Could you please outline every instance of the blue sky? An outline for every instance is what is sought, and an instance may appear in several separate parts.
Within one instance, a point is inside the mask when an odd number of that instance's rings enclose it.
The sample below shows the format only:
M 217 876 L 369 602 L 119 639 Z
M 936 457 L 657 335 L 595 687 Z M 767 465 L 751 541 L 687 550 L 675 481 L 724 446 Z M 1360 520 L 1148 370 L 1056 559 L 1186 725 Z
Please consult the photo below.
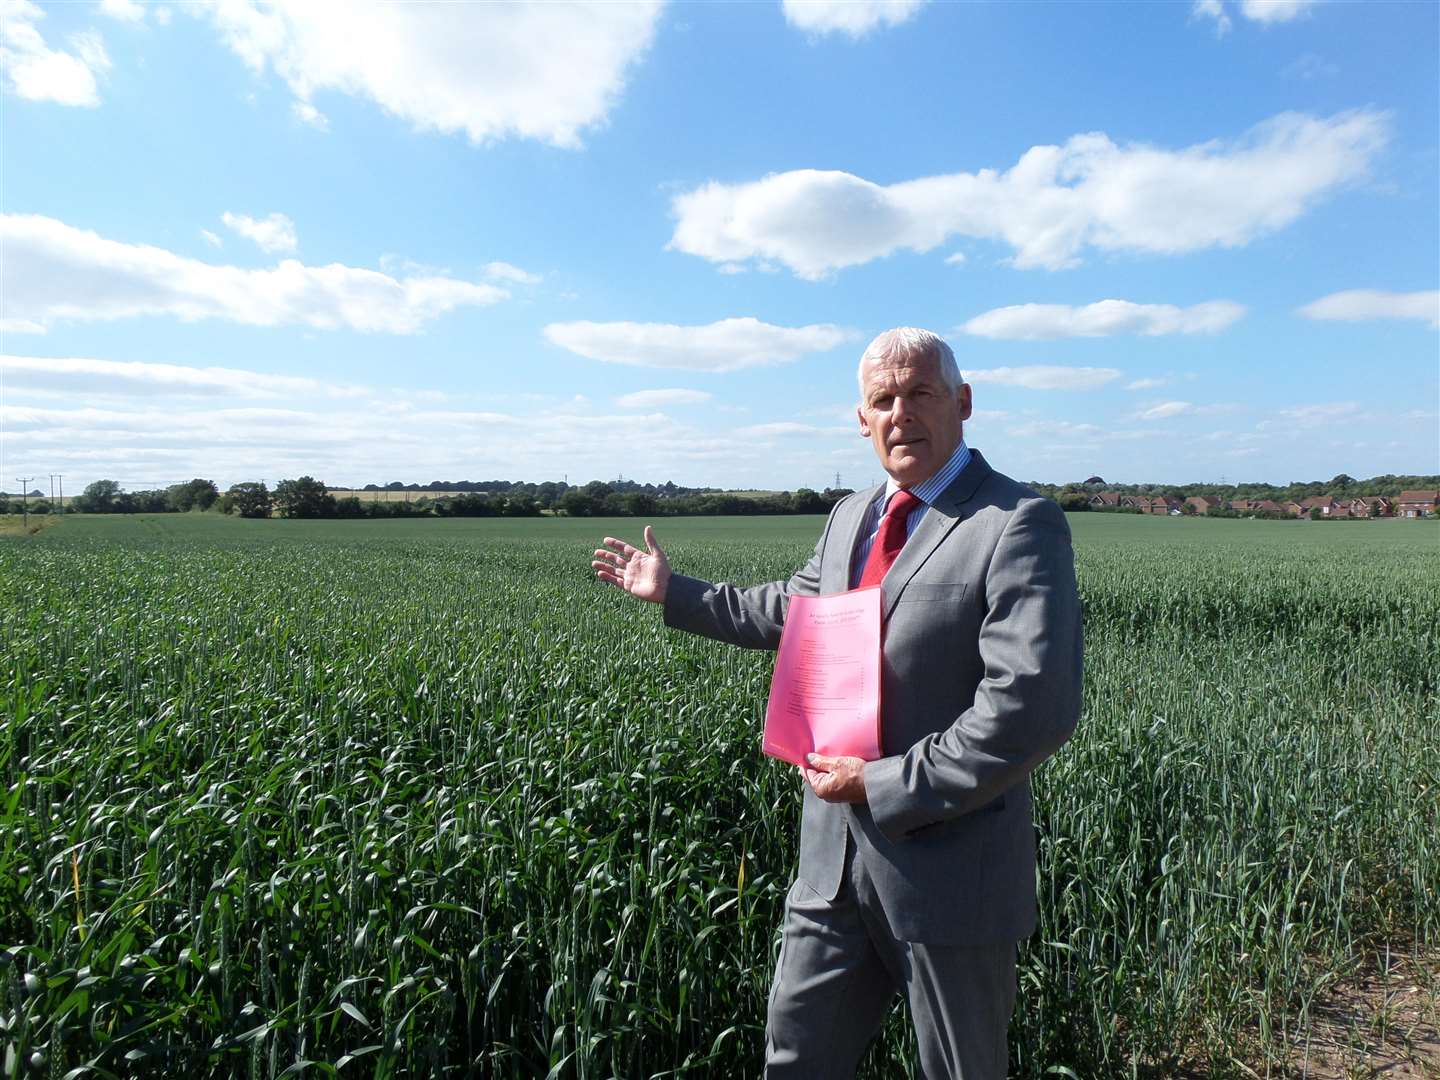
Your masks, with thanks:
M 101 476 L 137 489 L 202 476 L 228 483 L 311 474 L 334 486 L 441 479 L 612 479 L 742 487 L 857 486 L 882 477 L 854 418 L 856 360 L 869 337 L 893 325 L 929 326 L 951 341 L 976 398 L 966 440 L 1018 479 L 1143 481 L 1292 480 L 1440 470 L 1440 132 L 1436 3 L 848 3 L 445 5 L 7 3 L 0 24 L 1 480 L 62 473 L 68 493 Z

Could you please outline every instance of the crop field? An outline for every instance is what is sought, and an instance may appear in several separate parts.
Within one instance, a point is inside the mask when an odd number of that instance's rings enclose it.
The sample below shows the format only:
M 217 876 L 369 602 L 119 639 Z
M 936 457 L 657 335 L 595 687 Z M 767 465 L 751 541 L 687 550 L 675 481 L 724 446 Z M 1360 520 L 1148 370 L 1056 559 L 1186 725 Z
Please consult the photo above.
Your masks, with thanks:
M 69 518 L 35 536 L 0 537 L 0 1036 L 3 1076 L 372 1076 L 617 1077 L 758 1075 L 779 912 L 797 854 L 799 790 L 794 771 L 759 754 L 771 658 L 664 630 L 658 612 L 592 580 L 588 553 L 605 533 L 636 537 L 635 520 L 250 521 L 179 515 Z M 1022 945 L 1011 1071 L 1022 1077 L 1287 1076 L 1329 990 L 1388 955 L 1434 956 L 1440 936 L 1440 530 L 1425 522 L 1270 523 L 1072 515 L 1086 617 L 1085 709 L 1075 738 L 1035 775 L 1041 929 Z M 819 518 L 670 519 L 657 524 L 676 569 L 709 578 L 751 583 L 786 576 L 809 555 Z M 863 1067 L 867 1078 L 914 1076 L 908 1027 L 899 1010 Z

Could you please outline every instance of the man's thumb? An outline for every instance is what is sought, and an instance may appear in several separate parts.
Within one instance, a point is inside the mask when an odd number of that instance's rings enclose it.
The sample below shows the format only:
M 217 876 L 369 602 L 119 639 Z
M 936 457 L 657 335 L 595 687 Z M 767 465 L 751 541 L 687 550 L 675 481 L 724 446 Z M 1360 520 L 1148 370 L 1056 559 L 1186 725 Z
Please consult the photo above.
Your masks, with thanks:
M 657 541 L 652 527 L 648 525 L 644 528 L 644 538 L 649 554 L 663 556 L 664 553 Z

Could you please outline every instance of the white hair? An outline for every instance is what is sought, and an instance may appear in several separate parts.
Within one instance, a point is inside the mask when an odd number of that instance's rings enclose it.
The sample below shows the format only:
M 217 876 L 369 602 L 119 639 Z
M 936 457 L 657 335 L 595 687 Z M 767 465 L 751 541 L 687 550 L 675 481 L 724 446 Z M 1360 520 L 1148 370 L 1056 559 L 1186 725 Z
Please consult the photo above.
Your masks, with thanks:
M 930 359 L 938 363 L 943 381 L 950 390 L 959 390 L 964 381 L 952 349 L 938 334 L 928 330 L 911 327 L 900 327 L 885 331 L 875 337 L 862 354 L 857 370 L 862 398 L 864 393 L 864 367 L 867 360 L 887 361 L 896 358 L 919 360 Z

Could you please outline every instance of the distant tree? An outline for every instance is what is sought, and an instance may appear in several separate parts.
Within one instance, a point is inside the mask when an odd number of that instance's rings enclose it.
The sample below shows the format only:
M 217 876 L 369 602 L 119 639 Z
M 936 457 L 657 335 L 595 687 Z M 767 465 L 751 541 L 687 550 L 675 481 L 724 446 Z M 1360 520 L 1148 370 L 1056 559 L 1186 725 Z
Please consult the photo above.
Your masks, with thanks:
M 558 507 L 565 515 L 573 517 L 587 517 L 594 516 L 596 511 L 596 500 L 588 495 L 576 490 L 572 490 L 565 493 L 559 500 Z
M 794 492 L 791 502 L 794 512 L 801 514 L 815 514 L 826 513 L 829 509 L 821 495 L 812 489 L 806 488 L 800 488 Z
M 50 502 L 47 499 L 42 498 L 29 502 L 28 512 L 32 514 L 42 515 L 51 513 L 52 509 Z
M 334 517 L 336 513 L 336 503 L 325 484 L 309 476 L 303 476 L 295 480 L 287 479 L 279 481 L 274 493 L 274 501 L 282 516 L 288 518 L 311 518 Z
M 1097 475 L 1092 475 L 1083 482 L 1086 487 L 1093 485 L 1104 486 L 1105 482 L 1103 478 Z
M 1347 474 L 1341 473 L 1332 478 L 1328 485 L 1327 485 L 1331 491 L 1345 491 L 1355 482 L 1353 478 Z
M 210 480 L 197 478 L 185 483 L 173 485 L 166 490 L 166 495 L 170 508 L 178 512 L 186 512 L 192 510 L 208 510 L 219 497 L 218 487 Z
M 628 492 L 620 497 L 620 504 L 626 514 L 637 517 L 647 517 L 655 515 L 657 508 L 657 500 L 652 496 L 641 491 Z
M 75 508 L 81 512 L 96 513 L 105 513 L 114 512 L 114 505 L 116 498 L 120 493 L 120 485 L 114 480 L 97 480 L 86 486 L 82 493 L 75 501 Z
M 263 482 L 242 482 L 231 486 L 222 498 L 221 509 L 227 513 L 236 513 L 245 518 L 269 518 L 273 506 L 270 491 Z
M 534 517 L 540 515 L 540 505 L 536 499 L 528 495 L 519 495 L 513 494 L 505 499 L 501 512 L 505 517 Z
M 1063 492 L 1059 494 L 1057 500 L 1062 509 L 1068 512 L 1082 512 L 1090 510 L 1089 497 L 1082 491 L 1077 492 Z

